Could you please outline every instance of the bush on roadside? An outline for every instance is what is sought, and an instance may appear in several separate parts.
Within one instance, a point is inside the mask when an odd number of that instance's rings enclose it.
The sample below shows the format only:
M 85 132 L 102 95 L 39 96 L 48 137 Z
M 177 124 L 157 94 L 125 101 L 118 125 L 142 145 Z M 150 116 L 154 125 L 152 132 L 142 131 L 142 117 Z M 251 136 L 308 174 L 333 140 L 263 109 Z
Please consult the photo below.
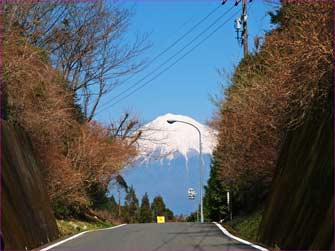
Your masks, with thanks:
M 272 14 L 272 19 L 279 27 L 266 35 L 260 50 L 252 53 L 243 59 L 235 70 L 234 75 L 229 79 L 231 86 L 225 90 L 223 99 L 219 104 L 219 109 L 212 123 L 218 131 L 218 144 L 216 148 L 215 162 L 221 181 L 230 189 L 234 191 L 233 199 L 238 207 L 242 210 L 247 211 L 254 206 L 260 205 L 264 200 L 269 190 L 275 169 L 278 156 L 287 131 L 295 128 L 306 120 L 306 115 L 315 109 L 319 109 L 324 106 L 333 90 L 333 21 L 332 16 L 333 3 L 329 1 L 312 2 L 308 1 L 286 1 L 276 14 Z
M 130 161 L 136 152 L 133 142 L 124 137 L 112 134 L 111 130 L 106 128 L 94 121 L 88 122 L 83 122 L 82 117 L 77 105 L 74 93 L 67 88 L 67 82 L 56 70 L 52 68 L 44 51 L 30 45 L 26 39 L 21 36 L 19 32 L 12 31 L 4 36 L 3 47 L 3 74 L 6 85 L 4 90 L 5 98 L 5 119 L 22 127 L 30 135 L 35 149 L 43 164 L 43 171 L 48 192 L 57 217 L 66 217 L 80 215 L 93 204 L 92 198 L 94 191 L 93 187 L 97 184 L 106 192 L 108 183 L 113 175 L 121 168 Z

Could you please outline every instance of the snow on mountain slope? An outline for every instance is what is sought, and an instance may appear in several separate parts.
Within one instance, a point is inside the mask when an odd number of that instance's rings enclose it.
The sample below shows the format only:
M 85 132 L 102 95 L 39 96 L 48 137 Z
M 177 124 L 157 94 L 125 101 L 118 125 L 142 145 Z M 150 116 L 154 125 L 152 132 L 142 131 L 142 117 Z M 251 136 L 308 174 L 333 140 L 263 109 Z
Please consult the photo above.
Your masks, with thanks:
M 167 123 L 167 120 L 175 120 L 184 121 L 192 124 L 199 128 L 202 138 L 202 150 L 204 154 L 212 154 L 216 141 L 215 131 L 209 127 L 200 123 L 189 117 L 169 113 L 165 115 L 157 117 L 156 119 L 142 127 L 142 135 L 138 142 L 139 146 L 140 154 L 139 160 L 145 162 L 162 158 L 171 159 L 175 158 L 176 155 L 180 154 L 184 156 L 186 160 L 192 155 L 199 153 L 199 135 L 197 130 L 191 126 L 183 123 L 178 122 L 171 124 Z
M 203 159 L 203 180 L 205 185 L 209 177 L 211 157 L 216 141 L 215 131 L 189 117 L 180 115 L 170 114 L 166 114 L 155 119 L 141 128 L 142 134 L 138 142 L 140 155 L 135 162 L 123 169 L 122 175 L 128 184 L 134 187 L 134 188 L 139 199 L 147 192 L 151 201 L 156 195 L 162 195 L 166 204 L 175 214 L 189 214 L 195 211 L 198 206 L 199 200 L 199 196 L 194 200 L 188 200 L 187 190 L 192 187 L 199 195 L 200 186 L 199 182 L 200 178 L 199 157 L 199 135 L 197 130 L 189 125 L 177 122 L 173 124 L 168 124 L 166 120 L 178 120 L 187 122 L 195 125 L 201 131 L 202 137 Z M 118 192 L 115 187 L 109 187 L 109 193 L 118 196 Z M 126 196 L 123 192 L 121 199 Z

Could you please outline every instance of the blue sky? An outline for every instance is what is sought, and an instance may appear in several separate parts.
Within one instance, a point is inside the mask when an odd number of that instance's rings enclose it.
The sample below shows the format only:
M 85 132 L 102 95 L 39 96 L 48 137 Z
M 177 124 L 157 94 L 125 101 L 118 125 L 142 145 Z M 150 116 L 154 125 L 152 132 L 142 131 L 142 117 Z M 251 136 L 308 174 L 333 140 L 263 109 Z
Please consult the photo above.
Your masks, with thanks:
M 110 100 L 140 79 L 161 64 L 168 58 L 182 48 L 201 32 L 206 31 L 203 36 L 194 42 L 189 48 L 194 46 L 218 26 L 225 22 L 228 22 L 212 36 L 178 63 L 140 90 L 121 102 L 103 111 L 96 116 L 96 120 L 106 123 L 119 117 L 126 111 L 130 111 L 138 116 L 143 123 L 148 122 L 160 115 L 167 113 L 174 113 L 189 116 L 203 123 L 210 119 L 215 108 L 210 99 L 210 95 L 220 95 L 221 91 L 220 84 L 227 85 L 219 75 L 216 70 L 221 69 L 232 72 L 235 65 L 237 65 L 243 55 L 243 48 L 237 44 L 234 26 L 234 20 L 241 15 L 241 4 L 232 8 L 234 1 L 229 0 L 226 4 L 222 6 L 211 16 L 175 46 L 142 72 L 132 78 L 103 99 L 102 104 L 112 104 Z M 124 5 L 133 8 L 135 14 L 132 18 L 128 33 L 130 37 L 137 32 L 148 33 L 152 47 L 143 54 L 143 58 L 153 58 L 179 38 L 209 13 L 221 5 L 221 1 L 141 1 L 137 2 L 125 2 Z M 267 31 L 271 29 L 270 21 L 267 12 L 273 10 L 271 5 L 260 0 L 253 0 L 248 6 L 249 51 L 253 51 L 253 40 L 256 35 L 262 36 Z M 216 19 L 232 7 L 230 12 L 226 15 L 211 29 L 206 28 Z M 238 13 L 234 17 L 230 18 L 234 13 Z M 181 55 L 189 50 L 186 49 Z

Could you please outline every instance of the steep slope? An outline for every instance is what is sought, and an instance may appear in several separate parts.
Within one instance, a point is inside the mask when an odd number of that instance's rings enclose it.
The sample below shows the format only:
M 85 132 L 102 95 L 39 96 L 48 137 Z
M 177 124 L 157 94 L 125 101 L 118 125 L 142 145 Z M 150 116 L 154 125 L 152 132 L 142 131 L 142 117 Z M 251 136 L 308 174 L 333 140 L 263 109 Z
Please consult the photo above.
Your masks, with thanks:
M 1 177 L 2 181 L 1 198 L 1 206 L 2 210 L 1 219 L 1 229 L 3 233 L 5 242 L 5 249 L 10 250 L 20 249 L 18 250 L 31 249 L 53 240 L 58 237 L 59 232 L 56 223 L 43 182 L 39 161 L 35 158 L 32 145 L 29 139 L 22 129 L 18 128 L 14 128 L 6 122 L 2 122 L 1 126 L 3 139 L 2 140 L 3 148 Z
M 323 110 L 318 110 L 314 114 L 310 114 L 304 125 L 288 133 L 280 155 L 277 167 L 277 171 L 264 215 L 260 230 L 260 240 L 272 246 L 276 245 L 285 250 L 294 249 L 305 250 L 309 249 L 316 250 L 325 249 L 329 250 L 334 248 L 334 175 L 333 118 L 334 120 L 332 94 L 329 100 L 328 107 Z

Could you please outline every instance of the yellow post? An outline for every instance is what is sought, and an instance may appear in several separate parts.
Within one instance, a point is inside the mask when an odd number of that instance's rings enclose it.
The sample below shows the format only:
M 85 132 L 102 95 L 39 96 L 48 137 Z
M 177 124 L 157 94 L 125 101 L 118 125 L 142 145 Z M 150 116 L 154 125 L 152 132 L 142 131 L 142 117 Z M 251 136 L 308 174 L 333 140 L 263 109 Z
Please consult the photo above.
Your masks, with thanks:
M 165 217 L 163 216 L 157 216 L 157 223 L 161 224 L 164 223 L 165 223 Z

